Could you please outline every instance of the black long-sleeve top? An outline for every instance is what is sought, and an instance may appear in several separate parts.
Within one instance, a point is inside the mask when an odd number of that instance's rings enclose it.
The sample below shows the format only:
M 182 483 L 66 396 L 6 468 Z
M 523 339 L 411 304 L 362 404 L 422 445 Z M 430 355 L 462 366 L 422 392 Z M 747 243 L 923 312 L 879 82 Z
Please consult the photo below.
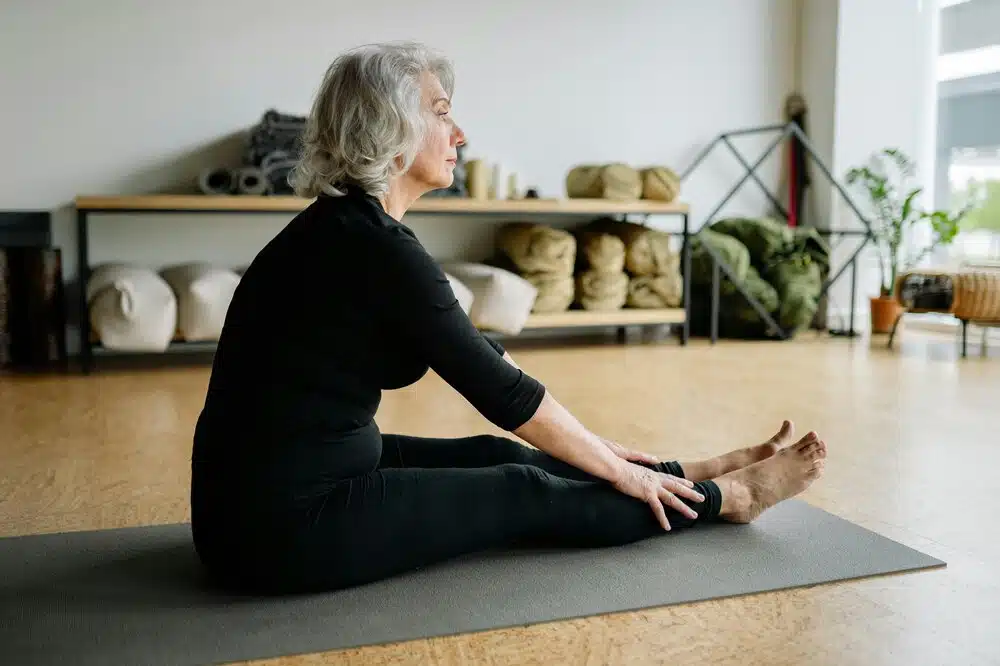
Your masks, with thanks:
M 510 432 L 532 418 L 545 391 L 540 382 L 503 360 L 503 348 L 476 329 L 461 308 L 445 274 L 409 228 L 389 216 L 375 198 L 353 187 L 345 197 L 320 196 L 265 245 L 245 272 L 231 302 L 215 356 L 205 406 L 199 421 L 193 461 L 238 458 L 252 461 L 255 455 L 278 463 L 288 447 L 335 442 L 372 423 L 383 391 L 408 386 L 432 369 L 491 422 Z

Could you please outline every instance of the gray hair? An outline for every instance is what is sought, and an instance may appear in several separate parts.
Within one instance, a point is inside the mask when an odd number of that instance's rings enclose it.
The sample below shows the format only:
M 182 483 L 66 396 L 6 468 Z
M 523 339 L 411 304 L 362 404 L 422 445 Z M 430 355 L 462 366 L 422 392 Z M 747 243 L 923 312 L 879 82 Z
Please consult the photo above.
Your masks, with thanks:
M 426 72 L 435 74 L 450 98 L 454 87 L 454 72 L 448 60 L 420 44 L 404 42 L 361 46 L 339 56 L 328 68 L 315 98 L 302 138 L 302 152 L 299 160 L 289 176 L 289 182 L 299 196 L 313 198 L 324 192 L 336 196 L 344 194 L 338 187 L 354 183 L 375 197 L 386 194 L 390 177 L 409 168 L 422 145 L 427 125 L 427 115 L 423 105 L 420 77 Z M 396 157 L 401 158 L 402 165 L 397 164 Z

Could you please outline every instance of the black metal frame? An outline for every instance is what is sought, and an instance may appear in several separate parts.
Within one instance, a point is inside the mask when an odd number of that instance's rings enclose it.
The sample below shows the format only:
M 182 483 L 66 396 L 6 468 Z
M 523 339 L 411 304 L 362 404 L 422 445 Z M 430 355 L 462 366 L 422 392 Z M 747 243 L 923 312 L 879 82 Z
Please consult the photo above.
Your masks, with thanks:
M 854 304 L 856 299 L 857 259 L 864 247 L 875 238 L 871 225 L 821 159 L 809 139 L 795 122 L 788 123 L 747 128 L 722 133 L 706 146 L 679 176 L 682 183 L 700 166 L 717 145 L 724 144 L 732 153 L 745 171 L 744 176 L 733 186 L 705 219 L 702 226 L 692 235 L 696 236 L 706 228 L 746 182 L 751 179 L 761 188 L 772 204 L 787 222 L 788 212 L 757 175 L 756 171 L 771 154 L 777 148 L 788 138 L 793 137 L 800 141 L 806 153 L 819 168 L 830 183 L 840 194 L 865 228 L 857 230 L 829 230 L 815 227 L 822 234 L 840 236 L 864 236 L 863 240 L 844 265 L 830 277 L 825 280 L 819 298 L 826 295 L 830 287 L 839 280 L 847 269 L 851 270 L 851 293 L 850 326 L 845 335 L 854 336 Z M 707 243 L 702 245 L 713 261 L 713 272 L 711 302 L 711 339 L 714 344 L 718 338 L 720 271 L 725 274 L 741 294 L 767 324 L 771 332 L 786 340 L 791 333 L 782 328 L 759 302 L 734 275 L 732 267 Z M 778 132 L 778 136 L 753 164 L 749 164 L 730 141 L 731 137 Z
M 287 211 L 275 210 L 263 210 L 255 207 L 239 208 L 196 208 L 96 207 L 92 208 L 76 206 L 78 292 L 77 313 L 79 328 L 80 357 L 81 369 L 84 374 L 89 374 L 93 366 L 95 346 L 91 344 L 86 286 L 91 274 L 89 259 L 89 215 L 94 214 L 228 214 L 276 215 Z M 682 251 L 683 273 L 683 298 L 685 314 L 680 333 L 680 344 L 687 345 L 690 335 L 691 304 L 689 211 L 684 210 L 663 215 L 680 216 L 683 221 L 683 247 Z M 170 344 L 170 350 L 193 349 L 205 350 L 208 345 L 199 342 L 193 343 L 175 342 Z M 531 215 L 568 216 L 578 217 L 584 214 L 555 210 L 530 213 Z M 441 215 L 468 215 L 471 213 L 460 211 L 435 211 L 426 214 Z M 513 215 L 510 213 L 496 213 L 485 211 L 474 215 Z M 619 327 L 619 338 L 623 338 L 627 327 Z
M 6 211 L 0 211 L 0 245 L 7 247 L 52 247 L 51 213 L 47 211 Z

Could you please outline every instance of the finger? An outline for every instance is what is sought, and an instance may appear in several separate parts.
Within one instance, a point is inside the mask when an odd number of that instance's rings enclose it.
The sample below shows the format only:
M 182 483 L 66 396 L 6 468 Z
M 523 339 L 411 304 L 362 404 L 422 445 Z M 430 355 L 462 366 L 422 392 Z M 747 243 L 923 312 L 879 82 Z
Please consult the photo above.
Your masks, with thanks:
M 677 484 L 672 486 L 665 486 L 667 490 L 671 491 L 675 494 L 696 502 L 705 502 L 705 497 L 698 491 L 684 485 Z
M 641 452 L 631 451 L 626 451 L 627 459 L 634 462 L 643 462 L 653 464 L 659 462 L 658 458 L 653 455 Z
M 694 488 L 694 482 L 685 478 L 678 477 L 668 474 L 662 474 L 663 481 L 672 481 L 683 486 L 690 488 Z
M 662 502 L 658 498 L 654 498 L 649 501 L 649 503 L 661 526 L 666 531 L 670 531 L 671 527 L 667 518 Z
M 661 501 L 666 504 L 683 515 L 693 520 L 697 519 L 698 515 L 695 511 L 682 502 L 682 501 L 664 488 L 661 492 Z

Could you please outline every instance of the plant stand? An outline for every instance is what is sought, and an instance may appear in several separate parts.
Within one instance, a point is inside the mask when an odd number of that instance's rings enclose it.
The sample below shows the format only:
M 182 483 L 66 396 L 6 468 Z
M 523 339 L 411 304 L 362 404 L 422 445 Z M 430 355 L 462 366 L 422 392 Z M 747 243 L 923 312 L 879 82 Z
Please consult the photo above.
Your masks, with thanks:
M 821 301 L 832 286 L 849 270 L 851 275 L 851 303 L 849 328 L 845 331 L 830 331 L 837 334 L 853 337 L 859 335 L 854 329 L 854 314 L 857 289 L 857 259 L 861 251 L 875 237 L 871 225 L 854 203 L 843 187 L 819 157 L 811 143 L 796 122 L 782 124 L 754 127 L 722 133 L 700 152 L 692 163 L 679 177 L 682 183 L 700 166 L 717 145 L 723 144 L 730 150 L 746 173 L 725 195 L 704 220 L 700 228 L 692 232 L 692 236 L 697 236 L 705 229 L 746 182 L 751 179 L 760 187 L 776 210 L 788 223 L 789 212 L 755 173 L 758 168 L 785 140 L 793 137 L 800 142 L 805 154 L 814 162 L 829 182 L 844 199 L 864 228 L 851 230 L 838 230 L 826 229 L 813 225 L 821 234 L 838 238 L 838 243 L 848 237 L 861 237 L 861 242 L 854 250 L 845 264 L 825 279 L 819 297 Z M 735 276 L 732 267 L 706 242 L 704 248 L 713 261 L 711 325 L 711 338 L 713 343 L 718 339 L 718 319 L 720 271 L 725 274 L 773 333 L 781 339 L 787 339 L 792 332 L 783 330 L 766 309 Z M 749 163 L 733 144 L 731 137 L 772 133 L 779 134 L 755 162 Z

